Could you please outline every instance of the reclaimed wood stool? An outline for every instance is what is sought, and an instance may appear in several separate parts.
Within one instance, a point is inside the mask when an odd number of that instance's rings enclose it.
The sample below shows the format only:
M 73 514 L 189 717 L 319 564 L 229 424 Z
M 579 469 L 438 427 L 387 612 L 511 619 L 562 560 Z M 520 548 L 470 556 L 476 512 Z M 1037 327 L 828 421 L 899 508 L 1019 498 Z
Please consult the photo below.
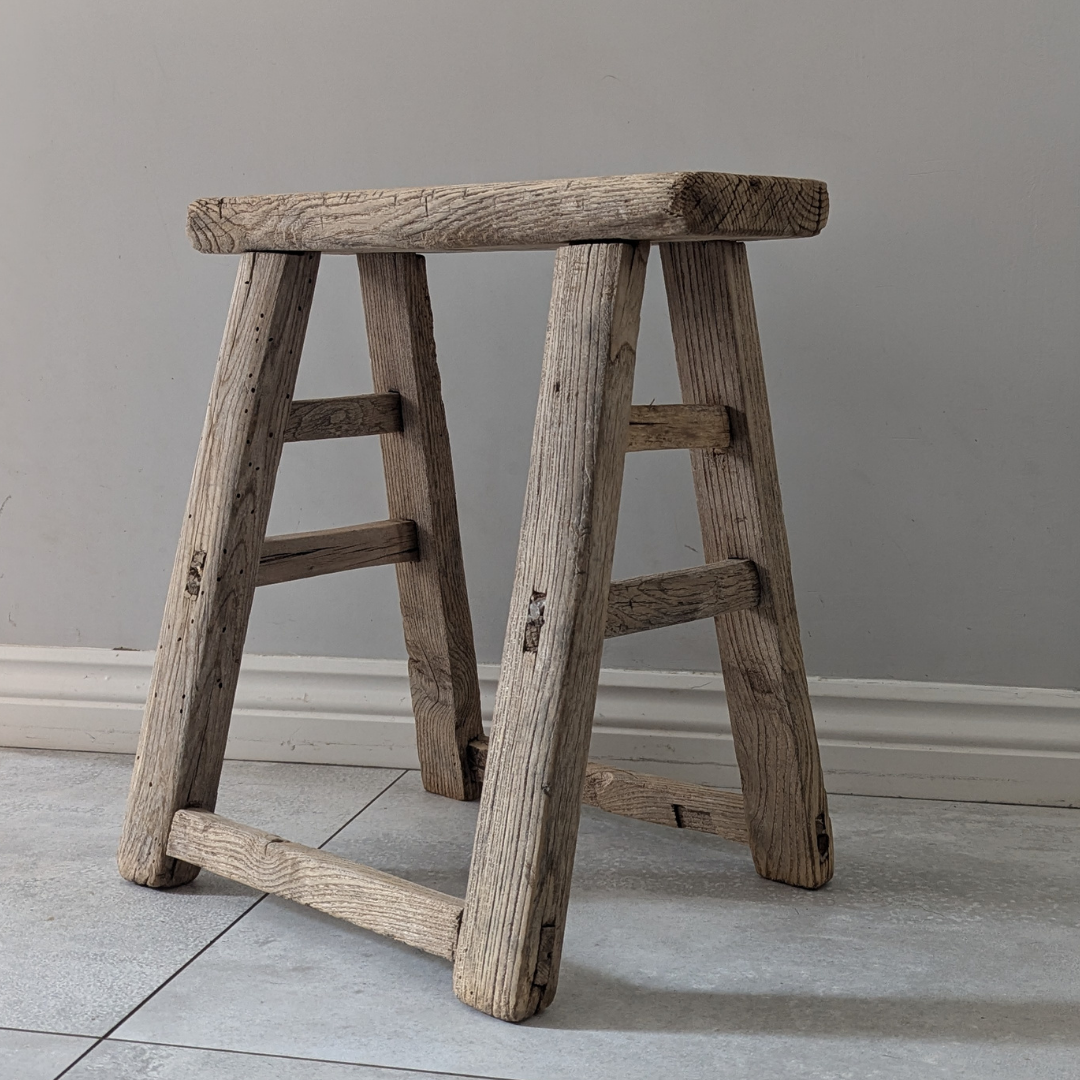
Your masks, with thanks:
M 199 200 L 189 209 L 189 235 L 200 252 L 242 254 L 165 609 L 119 853 L 120 873 L 136 883 L 163 888 L 191 881 L 201 868 L 311 906 L 452 961 L 458 998 L 500 1019 L 519 1021 L 545 1008 L 555 995 L 581 803 L 643 820 L 714 833 L 749 845 L 757 872 L 767 878 L 807 888 L 821 887 L 833 874 L 831 833 L 800 641 L 744 240 L 813 236 L 826 223 L 827 189 L 818 181 L 711 173 L 671 173 L 540 182 Z M 396 563 L 424 788 L 455 799 L 481 799 L 468 887 L 463 900 L 222 818 L 213 813 L 250 608 L 259 585 L 384 563 Z M 452 473 L 423 257 L 418 253 L 556 248 L 554 282 L 521 538 L 490 743 L 483 732 Z M 715 618 L 742 795 L 607 767 L 587 761 L 603 639 L 702 618 Z M 286 441 L 380 434 L 391 519 L 343 529 L 265 537 L 276 469 Z M 610 579 L 625 452 L 661 448 L 689 448 L 704 541 L 705 566 L 612 583 Z M 345 399 L 291 400 L 319 261 L 322 253 L 356 254 L 376 393 Z M 683 404 L 631 406 L 639 314 L 650 241 L 660 245 Z

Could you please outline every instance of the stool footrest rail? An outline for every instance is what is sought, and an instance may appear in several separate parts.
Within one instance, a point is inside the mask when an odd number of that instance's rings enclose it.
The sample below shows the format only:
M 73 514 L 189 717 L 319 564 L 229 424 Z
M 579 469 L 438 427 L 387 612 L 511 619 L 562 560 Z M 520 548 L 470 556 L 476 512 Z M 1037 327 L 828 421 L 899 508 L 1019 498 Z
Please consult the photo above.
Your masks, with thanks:
M 256 889 L 296 901 L 437 956 L 453 960 L 464 902 L 460 899 L 305 845 L 297 844 L 204 810 L 188 809 L 174 813 L 168 841 L 168 855 Z
M 264 539 L 256 585 L 261 586 L 359 568 L 395 563 L 416 561 L 420 557 L 415 521 L 391 519 L 335 529 L 271 536 Z
M 595 761 L 588 761 L 582 803 L 611 813 L 657 824 L 709 833 L 742 844 L 749 842 L 744 799 L 741 793 L 721 790 L 659 776 L 614 768 Z M 482 780 L 486 764 L 489 741 L 486 736 L 471 741 L 469 745 L 471 764 L 477 777 Z

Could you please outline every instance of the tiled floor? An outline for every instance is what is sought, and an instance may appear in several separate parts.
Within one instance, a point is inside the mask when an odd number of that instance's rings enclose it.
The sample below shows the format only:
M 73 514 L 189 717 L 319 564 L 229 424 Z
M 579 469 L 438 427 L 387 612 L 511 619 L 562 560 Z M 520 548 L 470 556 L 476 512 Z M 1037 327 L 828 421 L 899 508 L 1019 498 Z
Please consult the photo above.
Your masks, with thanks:
M 449 964 L 293 904 L 259 895 L 205 873 L 190 886 L 161 894 L 122 882 L 112 861 L 131 759 L 110 755 L 0 750 L 0 1079 L 143 1080 L 420 1080 L 420 1076 L 616 1080 L 725 1076 L 736 1078 L 1074 1078 L 1080 1075 L 1080 811 L 834 796 L 837 880 L 813 894 L 759 880 L 744 849 L 715 838 L 584 812 L 559 995 L 548 1012 L 520 1026 L 506 1025 L 468 1009 L 453 998 Z M 424 794 L 414 773 L 378 769 L 228 763 L 219 810 L 227 815 L 459 895 L 464 889 L 475 809 Z

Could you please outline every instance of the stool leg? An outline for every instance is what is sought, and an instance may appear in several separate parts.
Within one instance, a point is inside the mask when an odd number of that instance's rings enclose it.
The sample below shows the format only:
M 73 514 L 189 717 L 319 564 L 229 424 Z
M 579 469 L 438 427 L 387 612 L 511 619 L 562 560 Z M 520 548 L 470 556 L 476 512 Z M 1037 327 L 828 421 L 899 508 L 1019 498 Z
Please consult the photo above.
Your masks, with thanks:
M 732 731 L 742 779 L 753 858 L 759 874 L 767 878 L 813 889 L 827 883 L 833 872 L 831 828 L 804 668 L 764 376 L 745 249 L 742 243 L 718 241 L 660 246 L 683 398 L 686 403 L 727 405 L 731 416 L 732 442 L 728 451 L 692 450 L 691 455 L 706 562 L 749 557 L 758 567 L 762 599 L 756 608 L 718 616 L 716 625 Z
M 118 858 L 121 875 L 140 884 L 161 887 L 183 884 L 195 878 L 198 867 L 165 856 L 173 815 L 180 808 L 214 809 L 237 679 L 289 405 L 296 377 L 319 260 L 318 254 L 251 253 L 242 257 L 213 385 L 170 585 L 132 780 Z
M 482 734 L 479 687 L 471 620 L 462 559 L 453 470 L 438 369 L 424 257 L 413 254 L 361 254 L 358 259 L 375 392 L 395 391 L 401 396 L 402 430 L 380 435 L 390 516 L 416 521 L 420 559 L 396 566 L 423 785 L 428 791 L 457 799 L 474 799 L 480 794 L 466 755 L 469 741 Z
M 521 1021 L 545 1007 L 555 994 L 600 663 L 630 410 L 636 340 L 648 245 L 615 242 L 564 246 L 558 251 L 521 539 L 472 862 L 454 970 L 455 992 L 462 1001 L 503 1020 Z

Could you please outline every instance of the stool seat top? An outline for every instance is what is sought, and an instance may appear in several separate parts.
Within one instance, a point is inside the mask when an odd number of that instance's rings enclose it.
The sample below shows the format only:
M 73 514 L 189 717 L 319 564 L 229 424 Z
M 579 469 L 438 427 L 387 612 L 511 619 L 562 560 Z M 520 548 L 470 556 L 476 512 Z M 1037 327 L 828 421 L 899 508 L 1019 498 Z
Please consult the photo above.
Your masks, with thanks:
M 818 180 L 710 172 L 669 172 L 637 175 L 372 190 L 197 199 L 188 209 L 188 235 L 198 252 L 226 254 L 258 250 L 336 253 L 385 252 L 438 252 L 543 249 L 588 240 L 702 241 L 776 239 L 815 236 L 825 225 L 828 213 L 827 187 Z

